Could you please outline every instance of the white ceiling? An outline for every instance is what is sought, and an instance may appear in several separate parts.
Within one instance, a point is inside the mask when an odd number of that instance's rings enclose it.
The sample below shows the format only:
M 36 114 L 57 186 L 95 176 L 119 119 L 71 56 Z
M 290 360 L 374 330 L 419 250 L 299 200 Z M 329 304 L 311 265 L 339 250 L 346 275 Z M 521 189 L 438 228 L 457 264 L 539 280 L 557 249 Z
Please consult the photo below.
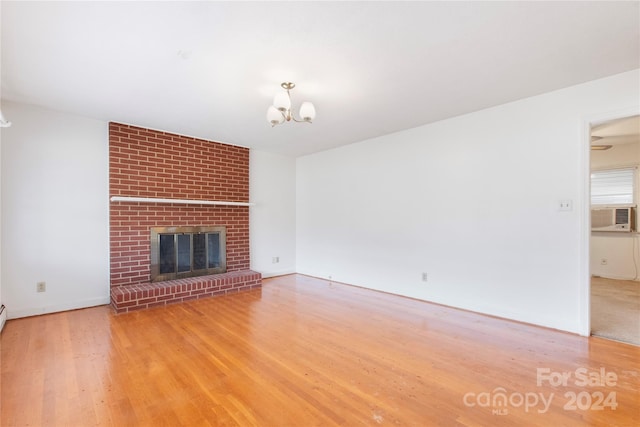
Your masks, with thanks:
M 182 2 L 17 2 L 1 1 L 1 93 L 3 99 L 37 105 L 109 121 L 117 121 L 295 156 L 306 154 L 405 129 L 640 67 L 640 2 Z M 287 124 L 273 128 L 265 121 L 266 110 L 282 81 L 295 81 L 294 106 L 307 99 L 316 105 L 317 117 L 313 124 Z

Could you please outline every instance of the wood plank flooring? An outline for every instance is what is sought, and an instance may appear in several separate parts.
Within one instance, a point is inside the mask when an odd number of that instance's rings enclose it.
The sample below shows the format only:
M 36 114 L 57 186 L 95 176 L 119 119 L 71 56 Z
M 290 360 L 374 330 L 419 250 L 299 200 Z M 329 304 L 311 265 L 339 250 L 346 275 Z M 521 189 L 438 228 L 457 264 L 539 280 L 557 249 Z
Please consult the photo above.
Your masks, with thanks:
M 8 321 L 1 335 L 0 422 L 2 426 L 250 426 L 525 426 L 638 425 L 640 418 L 640 347 L 594 337 L 588 338 L 448 308 L 419 301 L 298 275 L 265 279 L 263 289 L 116 316 L 107 306 Z M 582 373 L 592 379 L 591 385 L 581 385 Z M 551 381 L 568 374 L 567 385 Z M 546 369 L 547 377 L 538 378 L 538 369 Z

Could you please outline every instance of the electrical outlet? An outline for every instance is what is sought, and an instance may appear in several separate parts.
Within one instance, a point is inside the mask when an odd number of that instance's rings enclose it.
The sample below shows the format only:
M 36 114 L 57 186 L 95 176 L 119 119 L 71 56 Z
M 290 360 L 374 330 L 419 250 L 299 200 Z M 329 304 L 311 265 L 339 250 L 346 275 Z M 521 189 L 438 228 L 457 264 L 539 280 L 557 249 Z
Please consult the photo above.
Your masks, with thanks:
M 46 282 L 37 282 L 37 292 L 41 293 L 46 291 Z
M 428 276 L 429 275 L 425 272 L 423 272 L 422 275 L 422 280 L 423 282 L 427 282 Z
M 273 257 L 272 259 L 272 263 L 279 263 L 279 257 Z
M 608 264 L 608 260 L 606 258 L 602 258 L 600 262 L 601 265 L 606 265 Z

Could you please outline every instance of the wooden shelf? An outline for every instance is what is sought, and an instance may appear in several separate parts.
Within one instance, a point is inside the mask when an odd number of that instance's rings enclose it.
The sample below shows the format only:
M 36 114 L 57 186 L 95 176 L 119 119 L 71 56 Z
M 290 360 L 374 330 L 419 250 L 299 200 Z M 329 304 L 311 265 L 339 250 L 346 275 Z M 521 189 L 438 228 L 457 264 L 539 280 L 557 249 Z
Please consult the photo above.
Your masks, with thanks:
M 223 201 L 202 200 L 180 199 L 154 198 L 121 196 L 112 196 L 110 199 L 111 202 L 139 202 L 143 203 L 186 204 L 212 205 L 229 206 L 253 206 L 254 203 L 245 202 Z

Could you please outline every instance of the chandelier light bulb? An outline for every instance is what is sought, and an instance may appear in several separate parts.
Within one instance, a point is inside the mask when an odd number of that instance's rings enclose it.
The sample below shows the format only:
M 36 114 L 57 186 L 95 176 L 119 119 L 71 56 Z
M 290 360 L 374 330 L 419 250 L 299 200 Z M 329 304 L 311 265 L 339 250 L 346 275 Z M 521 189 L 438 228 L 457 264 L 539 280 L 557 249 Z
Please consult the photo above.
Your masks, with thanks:
M 315 117 L 316 113 L 314 105 L 310 102 L 306 101 L 301 104 L 299 115 L 303 121 L 311 122 Z
M 268 109 L 267 114 L 267 121 L 273 126 L 283 123 L 285 118 L 283 114 L 274 106 L 270 106 Z
M 286 92 L 280 92 L 275 95 L 273 105 L 276 109 L 283 112 L 286 111 L 290 110 L 291 106 L 291 101 L 288 93 Z

